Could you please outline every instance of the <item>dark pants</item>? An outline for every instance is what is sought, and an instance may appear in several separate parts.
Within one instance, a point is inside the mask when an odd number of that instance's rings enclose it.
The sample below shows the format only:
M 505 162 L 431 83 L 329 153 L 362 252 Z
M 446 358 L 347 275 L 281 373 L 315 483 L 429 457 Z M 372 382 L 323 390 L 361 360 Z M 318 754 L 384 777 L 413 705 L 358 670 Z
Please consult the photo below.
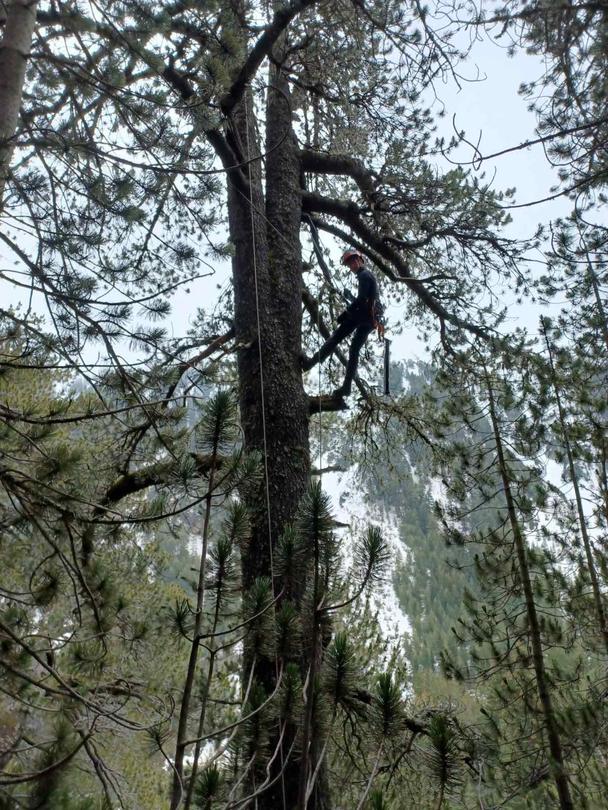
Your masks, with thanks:
M 334 352 L 338 345 L 346 338 L 354 332 L 350 346 L 345 378 L 340 390 L 347 397 L 350 393 L 353 380 L 356 374 L 361 349 L 369 335 L 373 330 L 373 325 L 368 321 L 361 323 L 350 320 L 344 320 L 320 349 L 312 356 L 307 364 L 308 369 L 320 362 L 321 363 Z

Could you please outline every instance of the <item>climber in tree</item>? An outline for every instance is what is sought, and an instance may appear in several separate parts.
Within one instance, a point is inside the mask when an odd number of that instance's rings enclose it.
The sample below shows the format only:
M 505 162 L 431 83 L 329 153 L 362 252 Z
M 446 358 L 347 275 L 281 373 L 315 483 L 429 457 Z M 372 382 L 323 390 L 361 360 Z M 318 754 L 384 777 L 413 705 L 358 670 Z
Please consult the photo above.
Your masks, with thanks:
M 344 381 L 340 387 L 333 392 L 333 397 L 346 397 L 350 395 L 352 383 L 356 374 L 360 351 L 369 335 L 376 327 L 379 314 L 378 287 L 376 278 L 364 265 L 364 258 L 357 250 L 347 250 L 342 257 L 342 262 L 358 279 L 358 293 L 356 298 L 350 294 L 351 302 L 344 312 L 339 315 L 337 319 L 339 325 L 322 347 L 311 358 L 303 357 L 301 364 L 304 371 L 310 370 L 315 364 L 323 361 L 332 354 L 340 343 L 354 332 L 349 351 L 349 356 Z

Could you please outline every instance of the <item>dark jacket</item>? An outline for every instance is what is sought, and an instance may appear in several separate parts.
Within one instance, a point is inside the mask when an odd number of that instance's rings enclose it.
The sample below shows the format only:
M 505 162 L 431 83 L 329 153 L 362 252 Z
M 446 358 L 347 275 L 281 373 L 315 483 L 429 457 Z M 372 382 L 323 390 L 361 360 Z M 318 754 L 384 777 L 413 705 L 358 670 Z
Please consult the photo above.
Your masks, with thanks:
M 374 313 L 377 306 L 378 298 L 378 287 L 376 279 L 370 270 L 364 267 L 357 272 L 358 284 L 358 290 L 356 298 L 350 303 L 345 312 L 345 317 L 360 324 L 368 323 L 372 326 L 374 319 Z

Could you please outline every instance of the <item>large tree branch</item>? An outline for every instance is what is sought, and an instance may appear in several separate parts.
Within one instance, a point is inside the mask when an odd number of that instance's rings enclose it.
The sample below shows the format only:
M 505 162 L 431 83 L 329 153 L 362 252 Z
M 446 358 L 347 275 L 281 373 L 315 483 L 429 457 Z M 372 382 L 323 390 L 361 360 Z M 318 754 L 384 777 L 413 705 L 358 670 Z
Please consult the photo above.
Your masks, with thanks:
M 228 341 L 234 337 L 234 328 L 230 328 L 227 333 L 211 338 L 206 348 L 190 359 L 182 361 L 175 366 L 173 380 L 166 391 L 164 399 L 146 405 L 154 405 L 164 409 L 171 403 L 175 402 L 175 392 L 184 374 L 190 369 L 194 369 L 203 360 L 214 354 L 216 350 L 222 348 Z M 140 473 L 126 474 L 136 476 L 132 482 L 125 482 L 126 486 L 125 494 L 120 494 L 120 485 L 117 491 L 117 497 L 109 496 L 106 492 L 106 498 L 101 502 L 105 505 L 120 499 L 133 491 L 138 491 L 154 484 L 162 482 L 162 478 L 155 477 L 154 469 L 146 468 L 152 477 L 146 476 L 145 471 L 140 481 L 136 480 Z M 153 416 L 131 429 L 134 435 L 126 462 L 125 467 L 128 468 L 131 459 L 140 443 L 156 422 Z M 50 422 L 77 421 L 81 419 L 98 418 L 105 415 L 93 413 L 74 417 L 67 417 L 55 419 L 39 420 L 44 424 Z M 107 412 L 113 414 L 133 410 L 141 406 L 137 405 Z M 109 490 L 110 494 L 113 487 L 118 486 L 116 481 Z M 175 359 L 174 354 L 171 359 Z M 132 486 L 133 490 L 128 489 Z
M 101 501 L 101 506 L 108 506 L 150 487 L 166 484 L 174 480 L 175 462 L 171 460 L 158 462 L 147 466 L 139 470 L 127 473 L 121 476 L 109 487 Z M 216 469 L 221 468 L 223 460 L 206 455 L 192 452 L 189 456 L 195 461 L 197 474 L 204 477 L 214 464 Z
M 336 412 L 349 409 L 342 396 L 330 394 L 329 395 L 309 396 L 309 416 L 323 412 Z
M 370 213 L 374 218 L 383 240 L 399 248 L 411 251 L 423 248 L 437 238 L 452 238 L 460 242 L 472 240 L 474 233 L 459 229 L 458 224 L 452 224 L 441 227 L 426 228 L 422 222 L 421 227 L 426 235 L 417 239 L 405 239 L 391 232 L 393 227 L 386 217 L 395 212 L 386 203 L 387 197 L 377 190 L 383 179 L 374 172 L 369 170 L 362 161 L 347 155 L 331 155 L 304 148 L 300 153 L 303 169 L 318 174 L 348 176 L 354 180 L 369 206 L 369 210 L 358 207 L 359 216 Z M 499 252 L 504 250 L 498 238 L 486 233 L 478 233 L 477 238 L 487 241 Z
M 300 155 L 304 171 L 325 174 L 350 176 L 357 184 L 364 195 L 368 197 L 371 201 L 375 201 L 378 178 L 366 168 L 362 162 L 349 156 L 324 154 L 310 149 L 302 149 Z
M 172 397 L 183 375 L 190 369 L 195 369 L 198 364 L 212 355 L 219 349 L 223 348 L 235 335 L 234 327 L 231 327 L 228 331 L 221 335 L 215 336 L 209 339 L 208 345 L 196 355 L 189 359 L 179 362 L 175 368 L 175 375 L 173 383 L 170 385 L 165 395 L 166 400 Z M 224 351 L 222 357 L 228 352 Z
M 296 0 L 292 4 L 278 10 L 270 23 L 253 47 L 241 68 L 229 91 L 221 98 L 220 107 L 224 115 L 228 116 L 240 100 L 247 84 L 253 77 L 263 61 L 270 53 L 274 45 L 293 19 L 308 7 L 313 5 L 318 0 Z
M 303 170 L 319 174 L 348 176 L 354 180 L 369 206 L 370 211 L 378 228 L 385 231 L 392 229 L 386 215 L 390 213 L 382 204 L 383 196 L 379 189 L 380 179 L 376 173 L 369 170 L 362 161 L 347 155 L 332 155 L 309 149 L 303 149 L 300 153 Z

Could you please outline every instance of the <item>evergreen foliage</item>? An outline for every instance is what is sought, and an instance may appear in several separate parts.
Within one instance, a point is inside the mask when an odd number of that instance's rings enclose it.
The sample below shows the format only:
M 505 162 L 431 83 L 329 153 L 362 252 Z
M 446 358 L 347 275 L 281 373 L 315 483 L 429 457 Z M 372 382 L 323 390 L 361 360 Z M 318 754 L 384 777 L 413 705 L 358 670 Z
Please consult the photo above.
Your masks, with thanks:
M 606 535 L 608 515 L 606 228 L 589 220 L 605 203 L 605 7 L 510 2 L 492 9 L 442 2 L 432 10 L 400 0 L 170 3 L 7 0 L 0 12 L 0 191 L 2 280 L 23 293 L 21 307 L 0 306 L 0 804 L 7 807 L 92 808 L 335 808 L 602 807 L 606 797 Z M 392 402 L 380 401 L 360 378 L 362 401 L 351 424 L 367 506 L 379 491 L 384 513 L 346 549 L 321 484 L 310 484 L 309 402 L 299 371 L 300 350 L 326 334 L 340 304 L 337 273 L 302 262 L 310 224 L 362 252 L 385 277 L 410 322 L 437 348 L 434 368 L 406 372 L 407 386 Z M 522 242 L 505 235 L 509 196 L 463 167 L 438 168 L 433 116 L 425 100 L 462 60 L 453 20 L 476 31 L 488 28 L 543 57 L 547 72 L 523 88 L 538 116 L 540 138 L 574 204 L 573 216 Z M 390 571 L 388 513 L 408 553 L 392 577 L 413 629 L 402 649 L 381 635 L 372 590 Z M 231 260 L 232 284 L 185 329 L 168 329 L 172 298 Z M 504 289 L 568 303 L 557 318 L 542 318 L 539 341 L 519 332 L 504 338 Z M 548 270 L 533 284 L 525 265 L 529 247 L 543 247 Z M 340 433 L 333 438 L 337 456 L 347 456 Z

